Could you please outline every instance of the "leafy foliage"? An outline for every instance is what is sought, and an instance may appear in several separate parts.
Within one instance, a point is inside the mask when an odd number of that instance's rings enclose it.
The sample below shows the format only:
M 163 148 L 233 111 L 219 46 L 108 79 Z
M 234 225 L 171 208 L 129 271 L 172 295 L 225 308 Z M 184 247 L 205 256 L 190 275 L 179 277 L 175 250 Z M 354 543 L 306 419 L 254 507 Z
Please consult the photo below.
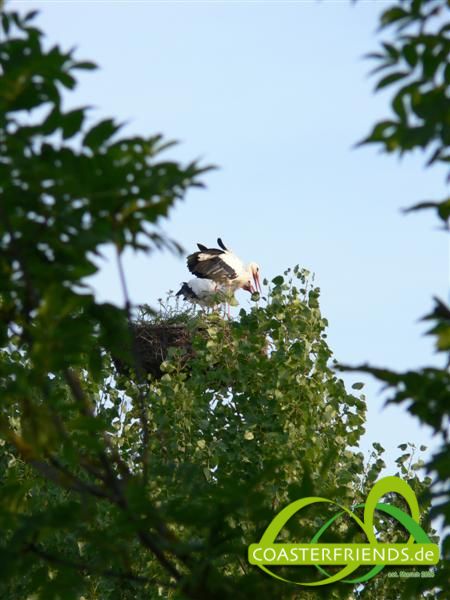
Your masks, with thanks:
M 310 283 L 308 273 L 298 268 L 274 279 L 268 297 L 231 322 L 214 314 L 170 314 L 170 320 L 191 329 L 194 351 L 187 368 L 182 349 L 172 349 L 161 367 L 165 373 L 160 379 L 148 378 L 139 363 L 130 322 L 133 308 L 128 300 L 121 256 L 126 248 L 149 251 L 163 247 L 178 249 L 158 228 L 160 221 L 206 169 L 194 163 L 185 166 L 159 158 L 167 145 L 160 136 L 120 138 L 118 124 L 110 118 L 87 126 L 87 108 L 63 111 L 61 93 L 74 88 L 76 69 L 94 69 L 92 62 L 78 62 L 58 47 L 44 50 L 41 33 L 33 24 L 34 14 L 3 13 L 0 49 L 0 194 L 0 341 L 0 530 L 0 596 L 13 600 L 27 598 L 57 599 L 176 598 L 296 598 L 298 591 L 261 576 L 245 562 L 246 545 L 257 540 L 276 510 L 287 502 L 306 495 L 324 495 L 345 504 L 361 501 L 383 466 L 379 446 L 373 464 L 366 467 L 357 445 L 364 430 L 365 402 L 357 382 L 351 394 L 329 366 L 333 356 L 326 342 L 326 321 L 319 310 L 319 290 Z M 105 243 L 115 245 L 119 276 L 126 300 L 124 309 L 96 302 L 84 279 L 97 270 L 95 259 Z M 375 592 L 338 586 L 313 594 L 329 598 L 386 597 L 388 592 L 398 597 L 397 588 L 389 579 L 379 578 Z M 308 541 L 324 517 L 312 512 L 303 523 L 291 523 L 285 533 Z M 401 473 L 422 497 L 428 485 L 412 467 Z M 114 369 L 113 356 L 134 365 L 134 374 L 122 375 Z M 161 323 L 161 316 L 146 308 L 138 320 Z M 400 535 L 394 524 L 382 523 L 387 535 Z M 347 539 L 358 539 L 358 532 L 343 526 Z
M 363 143 L 379 144 L 386 151 L 401 155 L 419 149 L 428 154 L 427 166 L 439 163 L 449 164 L 450 126 L 450 38 L 449 3 L 444 0 L 398 0 L 385 9 L 380 20 L 380 29 L 392 32 L 389 41 L 383 41 L 380 50 L 368 56 L 379 62 L 373 73 L 382 74 L 375 89 L 389 88 L 393 90 L 391 117 L 376 124 Z M 385 383 L 391 392 L 388 402 L 397 404 L 406 402 L 409 412 L 431 427 L 442 444 L 426 464 L 427 471 L 435 476 L 432 495 L 433 506 L 432 515 L 442 519 L 447 529 L 450 524 L 450 447 L 448 436 L 450 409 L 450 375 L 447 367 L 450 362 L 450 308 L 442 300 L 435 298 L 435 309 L 424 318 L 434 324 L 428 333 L 435 337 L 437 350 L 444 354 L 445 368 L 428 367 L 403 373 L 364 365 L 355 369 L 370 373 Z M 448 231 L 448 220 L 450 216 L 450 199 L 439 201 L 425 200 L 407 210 L 434 209 Z M 443 541 L 443 565 L 441 584 L 443 590 L 448 590 L 448 561 L 450 557 L 450 536 L 448 530 Z
M 376 123 L 371 132 L 361 143 L 379 144 L 387 153 L 395 152 L 401 155 L 419 149 L 428 153 L 427 166 L 437 163 L 449 164 L 450 160 L 448 149 L 450 142 L 450 110 L 448 94 L 450 83 L 450 24 L 447 20 L 449 7 L 447 0 L 400 0 L 385 9 L 380 18 L 380 29 L 393 31 L 390 41 L 383 41 L 380 50 L 367 55 L 378 63 L 371 73 L 381 75 L 374 89 L 379 90 L 395 85 L 395 90 L 391 103 L 392 113 L 390 118 Z M 441 201 L 423 201 L 408 210 L 435 208 L 440 219 L 446 223 L 450 215 L 450 199 Z

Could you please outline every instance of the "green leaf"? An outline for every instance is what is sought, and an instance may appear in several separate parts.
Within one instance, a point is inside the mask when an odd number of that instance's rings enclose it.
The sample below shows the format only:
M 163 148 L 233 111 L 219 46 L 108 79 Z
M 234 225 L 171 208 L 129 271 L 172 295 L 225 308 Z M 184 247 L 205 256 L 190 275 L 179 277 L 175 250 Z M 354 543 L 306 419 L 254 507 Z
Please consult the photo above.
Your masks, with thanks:
M 450 199 L 446 199 L 442 202 L 430 201 L 423 201 L 404 210 L 405 213 L 427 209 L 431 208 L 436 210 L 440 218 L 446 223 L 450 216 Z
M 63 117 L 58 107 L 56 105 L 50 112 L 42 124 L 42 132 L 46 135 L 52 134 L 55 131 L 60 127 L 62 127 Z
M 83 145 L 93 150 L 96 150 L 102 146 L 120 129 L 121 125 L 117 124 L 111 119 L 107 119 L 100 122 L 94 126 L 88 131 L 83 140 Z
M 272 283 L 276 286 L 280 286 L 284 283 L 284 279 L 283 276 L 279 275 L 272 279 Z
M 407 117 L 407 112 L 405 106 L 403 93 L 398 93 L 394 98 L 392 102 L 392 106 L 394 111 L 399 117 L 402 121 L 406 121 Z
M 94 70 L 98 69 L 98 67 L 94 62 L 86 61 L 81 61 L 83 62 L 78 62 L 74 63 L 73 68 L 81 69 L 86 70 Z
M 75 78 L 66 71 L 60 71 L 57 73 L 56 78 L 64 87 L 70 90 L 74 89 L 76 82 Z
M 39 13 L 40 12 L 36 10 L 32 10 L 25 15 L 23 19 L 25 24 L 32 20 L 36 18 L 36 17 Z
M 445 66 L 444 73 L 444 79 L 446 84 L 449 85 L 450 85 L 450 63 L 449 63 Z
M 363 388 L 364 387 L 364 383 L 360 382 L 355 382 L 352 386 L 351 385 L 352 389 L 359 390 Z
M 441 60 L 439 56 L 435 56 L 431 49 L 428 51 L 424 51 L 421 58 L 422 66 L 422 70 L 424 79 L 433 79 L 434 76 L 441 63 Z
M 380 454 L 384 453 L 385 450 L 380 443 L 376 442 L 373 442 L 372 444 L 373 448 L 377 451 L 378 454 Z
M 9 33 L 10 25 L 10 21 L 8 13 L 2 12 L 1 16 L 3 32 L 4 30 L 5 34 L 8 34 Z
M 398 72 L 392 73 L 382 78 L 376 85 L 375 90 L 377 91 L 402 79 L 409 76 L 409 72 L 401 71 L 403 72 Z
M 399 50 L 393 45 L 389 43 L 385 42 L 382 42 L 382 46 L 383 46 L 386 52 L 390 59 L 397 60 L 400 54 Z
M 381 142 L 383 141 L 393 133 L 391 132 L 396 130 L 397 124 L 395 121 L 389 120 L 379 122 L 375 125 L 370 135 L 359 143 L 359 145 L 376 142 Z
M 70 138 L 80 131 L 85 117 L 85 108 L 81 108 L 70 111 L 62 116 L 62 123 L 63 139 L 68 139 Z
M 408 460 L 411 456 L 411 453 L 405 453 L 396 459 L 396 462 L 402 464 Z
M 413 44 L 407 44 L 402 48 L 402 53 L 406 61 L 409 65 L 410 66 L 414 68 L 417 64 L 418 60 L 418 54 L 416 48 Z
M 380 18 L 381 26 L 384 27 L 391 24 L 409 17 L 409 13 L 405 10 L 398 6 L 389 9 L 383 12 Z

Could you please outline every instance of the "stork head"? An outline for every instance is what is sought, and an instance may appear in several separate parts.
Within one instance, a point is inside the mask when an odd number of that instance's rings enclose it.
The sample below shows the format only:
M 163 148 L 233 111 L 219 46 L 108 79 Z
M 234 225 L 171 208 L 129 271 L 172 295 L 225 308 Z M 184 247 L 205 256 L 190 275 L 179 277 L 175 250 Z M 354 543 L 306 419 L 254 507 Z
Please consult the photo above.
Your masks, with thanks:
M 252 293 L 257 291 L 261 294 L 260 274 L 260 268 L 258 264 L 254 262 L 249 264 L 247 269 L 253 280 L 253 285 L 249 281 L 249 287 L 250 287 L 249 291 Z

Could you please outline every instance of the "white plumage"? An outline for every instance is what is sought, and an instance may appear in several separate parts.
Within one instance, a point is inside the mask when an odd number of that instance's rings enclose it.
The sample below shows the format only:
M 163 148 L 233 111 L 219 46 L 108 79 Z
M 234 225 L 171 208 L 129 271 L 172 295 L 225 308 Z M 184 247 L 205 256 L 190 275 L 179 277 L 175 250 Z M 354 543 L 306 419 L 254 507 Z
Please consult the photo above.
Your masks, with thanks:
M 217 241 L 220 248 L 208 248 L 202 244 L 198 244 L 199 251 L 188 256 L 187 260 L 187 264 L 190 271 L 199 278 L 213 281 L 219 284 L 225 285 L 228 289 L 233 291 L 239 288 L 252 292 L 261 290 L 259 275 L 259 266 L 253 262 L 246 266 L 235 254 L 227 249 L 219 237 Z
M 176 296 L 182 296 L 187 301 L 193 304 L 198 304 L 204 307 L 214 307 L 222 303 L 229 302 L 230 300 L 230 296 L 226 288 L 222 285 L 218 284 L 211 280 L 207 279 L 200 279 L 192 279 L 187 282 L 183 282 L 181 289 L 177 292 Z

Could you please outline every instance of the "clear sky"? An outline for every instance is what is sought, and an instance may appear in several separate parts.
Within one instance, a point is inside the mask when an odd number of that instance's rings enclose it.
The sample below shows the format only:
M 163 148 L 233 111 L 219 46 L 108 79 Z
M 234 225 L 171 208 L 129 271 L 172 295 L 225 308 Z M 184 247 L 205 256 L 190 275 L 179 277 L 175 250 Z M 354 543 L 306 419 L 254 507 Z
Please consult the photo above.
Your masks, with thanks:
M 81 83 L 66 106 L 93 105 L 95 119 L 112 116 L 127 122 L 124 132 L 148 135 L 159 132 L 182 143 L 170 156 L 187 161 L 198 157 L 221 168 L 205 177 L 208 189 L 191 191 L 163 225 L 166 232 L 192 252 L 197 241 L 212 245 L 219 234 L 245 261 L 257 260 L 264 276 L 269 279 L 298 263 L 314 272 L 322 291 L 321 308 L 329 323 L 329 343 L 339 361 L 349 364 L 364 362 L 401 369 L 439 362 L 430 339 L 422 335 L 427 326 L 417 320 L 431 308 L 431 295 L 448 296 L 448 243 L 434 216 L 422 213 L 405 217 L 399 209 L 424 199 L 445 197 L 444 175 L 441 169 L 424 170 L 420 154 L 400 161 L 373 148 L 353 149 L 354 144 L 367 134 L 374 121 L 387 115 L 389 93 L 373 95 L 374 81 L 367 77 L 370 66 L 361 56 L 377 47 L 377 16 L 387 3 L 380 0 L 352 2 L 340 0 L 277 2 L 107 1 L 13 1 L 8 6 L 17 9 L 41 9 L 39 23 L 51 40 L 66 48 L 77 45 L 79 58 L 95 60 L 102 70 L 81 75 Z M 402 408 L 384 409 L 380 384 L 353 374 L 343 376 L 348 383 L 365 379 L 369 410 L 364 449 L 377 440 L 388 449 L 390 459 L 400 455 L 395 446 L 406 441 L 431 444 L 429 432 Z M 133 302 L 150 304 L 189 277 L 184 260 L 165 254 L 127 257 L 128 280 Z M 115 267 L 106 265 L 95 282 L 100 300 L 122 301 Z M 246 307 L 247 298 L 244 292 L 239 298 Z

